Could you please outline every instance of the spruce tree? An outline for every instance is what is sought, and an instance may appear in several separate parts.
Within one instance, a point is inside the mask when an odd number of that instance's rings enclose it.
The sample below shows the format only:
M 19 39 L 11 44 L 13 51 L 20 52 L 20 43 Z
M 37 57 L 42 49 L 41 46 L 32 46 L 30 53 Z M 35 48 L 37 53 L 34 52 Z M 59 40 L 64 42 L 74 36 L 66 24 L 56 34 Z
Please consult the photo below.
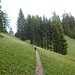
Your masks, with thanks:
M 10 26 L 8 16 L 6 12 L 4 12 L 1 10 L 2 8 L 1 4 L 1 0 L 0 0 L 0 32 L 4 32 L 3 33 L 7 32 L 7 26 L 9 29 L 9 24 Z
M 20 9 L 18 18 L 17 23 L 17 33 L 15 35 L 20 38 L 22 39 L 20 40 L 25 40 L 25 19 L 24 15 L 22 11 L 22 9 Z
M 52 30 L 53 34 L 52 33 L 53 37 L 53 42 L 54 52 L 61 53 L 61 54 L 66 55 L 67 53 L 67 43 L 64 37 L 64 35 L 62 26 L 59 16 L 58 18 L 58 14 L 57 16 L 55 12 L 54 11 L 52 19 L 52 23 L 53 31 Z
M 39 17 L 39 21 L 38 28 L 38 37 L 39 41 L 37 42 L 39 42 L 39 46 L 43 48 L 43 30 L 42 19 L 43 18 Z
M 62 24 L 64 31 L 64 33 L 70 37 L 75 39 L 75 21 L 74 17 L 70 14 L 66 13 L 63 14 Z
M 30 41 L 32 45 L 33 43 L 33 26 L 31 20 L 32 16 L 31 18 L 31 15 L 28 15 L 27 18 L 27 37 Z
M 2 21 L 3 13 L 1 9 L 2 9 L 1 2 L 1 0 L 0 1 L 0 32 L 3 32 L 3 22 Z

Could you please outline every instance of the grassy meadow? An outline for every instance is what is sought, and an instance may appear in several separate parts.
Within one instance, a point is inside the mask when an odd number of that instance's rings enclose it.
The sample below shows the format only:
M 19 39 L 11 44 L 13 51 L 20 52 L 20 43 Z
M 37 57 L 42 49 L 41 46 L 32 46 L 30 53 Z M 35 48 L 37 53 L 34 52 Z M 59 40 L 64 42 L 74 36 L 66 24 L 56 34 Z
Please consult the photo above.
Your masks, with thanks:
M 1 33 L 0 35 L 4 36 L 5 37 L 0 37 L 0 75 L 34 75 L 35 64 L 36 64 L 35 52 L 32 46 L 14 37 L 4 34 Z
M 75 40 L 70 38 L 67 36 L 64 37 L 66 38 L 68 45 L 68 54 L 67 55 L 75 59 Z
M 0 36 L 1 36 L 0 39 L 0 75 L 34 75 L 34 73 L 36 62 L 35 51 L 33 47 L 29 44 L 27 44 L 27 43 L 31 42 L 29 40 L 25 41 L 28 42 L 26 43 L 13 36 L 10 36 L 6 34 L 1 33 Z M 41 48 L 37 47 L 37 49 L 39 53 L 41 60 L 44 72 L 44 75 L 75 75 L 75 45 L 74 47 L 75 43 L 75 40 L 70 38 L 66 36 L 64 37 L 67 39 L 68 47 L 69 45 L 68 49 L 68 53 L 67 55 L 63 55 L 56 53 L 46 50 L 45 50 Z
M 68 54 L 64 56 L 65 55 L 60 55 L 60 54 L 49 51 L 39 48 L 38 47 L 38 51 L 40 55 L 43 67 L 44 71 L 44 74 L 47 75 L 75 75 L 75 40 L 70 38 L 66 36 L 64 37 L 66 38 L 68 45 Z
M 38 48 L 38 52 L 39 52 L 42 64 L 44 72 L 44 75 L 75 75 L 75 61 L 74 61 L 70 58 L 66 56 L 65 56 L 55 53 L 45 50 L 43 50 L 40 48 Z

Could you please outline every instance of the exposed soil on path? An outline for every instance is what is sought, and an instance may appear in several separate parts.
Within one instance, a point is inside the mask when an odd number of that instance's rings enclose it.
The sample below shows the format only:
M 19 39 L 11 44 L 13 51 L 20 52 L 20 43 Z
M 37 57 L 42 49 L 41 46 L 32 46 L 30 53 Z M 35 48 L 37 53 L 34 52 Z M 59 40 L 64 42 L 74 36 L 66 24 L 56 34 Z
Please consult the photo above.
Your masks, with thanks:
M 44 75 L 42 65 L 38 52 L 36 50 L 36 64 L 35 71 L 34 75 Z

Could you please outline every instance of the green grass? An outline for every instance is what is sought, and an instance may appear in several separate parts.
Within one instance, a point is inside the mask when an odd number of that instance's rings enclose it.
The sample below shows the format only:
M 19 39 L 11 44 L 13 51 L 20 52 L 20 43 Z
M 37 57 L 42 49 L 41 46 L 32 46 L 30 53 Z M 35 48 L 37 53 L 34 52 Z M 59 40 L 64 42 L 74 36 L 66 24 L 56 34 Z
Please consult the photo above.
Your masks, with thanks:
M 73 57 L 71 58 L 75 58 L 75 40 L 70 38 L 67 36 L 64 37 L 66 38 L 68 45 L 68 56 Z
M 1 38 L 0 36 L 0 75 L 34 75 L 35 64 L 36 64 L 35 52 L 32 46 L 14 37 L 4 34 L 1 33 L 2 36 L 5 36 Z
M 56 53 L 45 50 L 43 50 L 40 48 L 38 48 L 38 52 L 39 52 L 42 63 L 44 72 L 44 75 L 75 75 L 75 61 L 74 61 L 70 58 L 68 56 L 64 56 Z
M 52 52 L 47 50 L 44 50 L 40 48 L 38 48 L 38 52 L 39 52 L 43 67 L 44 71 L 44 74 L 47 75 L 75 75 L 75 40 L 70 38 L 67 36 L 64 37 L 66 38 L 68 45 L 68 54 L 65 56 L 61 55 L 57 53 Z
M 30 44 L 30 40 L 26 40 L 25 42 L 29 44 Z
M 33 47 L 31 46 L 32 45 L 26 44 L 30 42 L 29 40 L 25 41 L 28 42 L 26 43 L 22 41 L 13 36 L 10 36 L 6 34 L 0 33 L 0 75 L 34 75 L 35 65 L 36 64 L 35 51 Z M 39 52 L 43 67 L 44 71 L 44 75 L 75 75 L 75 40 L 70 38 L 66 36 L 64 37 L 67 39 L 68 45 L 69 46 L 68 49 L 68 54 L 65 56 L 59 54 L 46 50 L 40 49 L 42 48 L 37 47 L 38 52 Z

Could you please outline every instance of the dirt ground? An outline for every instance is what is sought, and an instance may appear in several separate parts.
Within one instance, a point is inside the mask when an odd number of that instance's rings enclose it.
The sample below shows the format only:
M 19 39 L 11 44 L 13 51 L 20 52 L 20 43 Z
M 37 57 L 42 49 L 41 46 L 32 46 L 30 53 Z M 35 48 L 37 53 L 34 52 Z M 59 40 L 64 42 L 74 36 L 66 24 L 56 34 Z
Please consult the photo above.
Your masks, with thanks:
M 44 75 L 42 65 L 39 55 L 37 49 L 36 51 L 36 64 L 35 71 L 34 75 Z

